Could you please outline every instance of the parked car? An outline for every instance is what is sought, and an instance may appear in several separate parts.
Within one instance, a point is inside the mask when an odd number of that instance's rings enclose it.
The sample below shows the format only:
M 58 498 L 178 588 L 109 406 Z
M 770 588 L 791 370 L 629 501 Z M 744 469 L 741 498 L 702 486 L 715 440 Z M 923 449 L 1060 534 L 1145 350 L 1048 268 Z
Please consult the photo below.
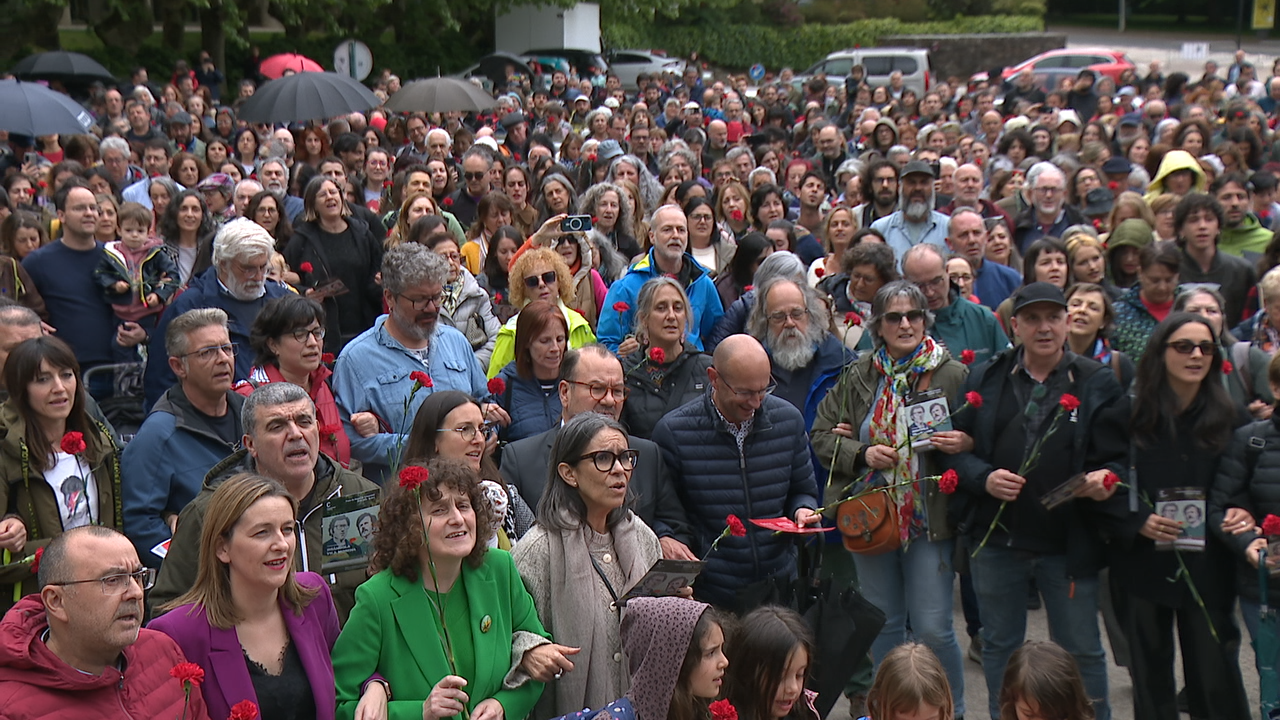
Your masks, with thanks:
M 924 94 L 934 83 L 928 51 L 924 49 L 903 47 L 882 47 L 850 49 L 834 52 L 794 78 L 793 83 L 800 87 L 812 77 L 824 74 L 830 83 L 843 83 L 853 65 L 860 64 L 864 67 L 866 82 L 873 86 L 888 85 L 891 73 L 898 70 L 902 73 L 905 87 L 912 89 L 919 96 Z
M 686 63 L 681 59 L 668 57 L 659 51 L 641 50 L 619 50 L 610 53 L 608 60 L 611 71 L 619 77 L 624 88 L 630 90 L 639 90 L 637 78 L 640 74 L 660 75 L 664 73 L 671 73 L 678 77 L 682 76 Z
M 554 70 L 566 70 L 566 65 L 576 71 L 579 77 L 590 79 L 597 85 L 603 85 L 605 75 L 609 69 L 609 64 L 600 53 L 586 50 L 564 49 L 533 49 L 519 54 L 522 58 L 539 63 L 548 79 Z
M 1100 76 L 1109 77 L 1118 82 L 1120 75 L 1127 69 L 1134 69 L 1135 65 L 1123 52 L 1107 48 L 1065 48 L 1047 51 L 1027 59 L 1015 65 L 1004 68 L 1002 72 L 1002 80 L 1009 80 L 1026 68 L 1030 68 L 1036 71 L 1047 70 L 1063 70 L 1077 72 L 1081 69 L 1088 68 Z M 979 83 L 989 81 L 989 75 L 986 71 L 972 75 L 969 82 L 971 90 Z

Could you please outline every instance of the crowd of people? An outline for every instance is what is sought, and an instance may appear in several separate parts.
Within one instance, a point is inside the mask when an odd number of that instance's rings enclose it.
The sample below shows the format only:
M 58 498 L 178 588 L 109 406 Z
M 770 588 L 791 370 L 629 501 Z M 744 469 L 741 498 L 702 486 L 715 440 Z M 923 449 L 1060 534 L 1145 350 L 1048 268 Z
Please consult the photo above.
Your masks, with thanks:
M 897 75 L 873 87 L 857 65 L 843 83 L 778 74 L 751 92 L 745 77 L 643 76 L 631 92 L 616 77 L 553 71 L 547 84 L 517 74 L 497 90 L 493 112 L 428 114 L 373 111 L 279 127 L 236 120 L 253 81 L 224 103 L 217 82 L 182 65 L 159 87 L 139 68 L 128 83 L 91 91 L 92 134 L 4 138 L 0 200 L 0 551 L 0 685 L 5 717 L 126 716 L 242 717 L 246 699 L 263 718 L 711 719 L 711 701 L 729 700 L 743 720 L 818 720 L 807 682 L 817 642 L 795 611 L 746 601 L 761 584 L 797 577 L 801 533 L 825 522 L 853 563 L 835 582 L 857 588 L 886 618 L 867 658 L 847 657 L 851 717 L 1109 720 L 1108 661 L 1129 669 L 1136 719 L 1248 718 L 1236 605 L 1252 638 L 1263 632 L 1264 590 L 1277 591 L 1280 463 L 1280 133 L 1280 76 L 1263 83 L 1241 53 L 1224 73 L 1097 77 L 1090 69 L 1046 92 L 1029 71 L 997 84 L 938 81 L 920 96 Z M 661 597 L 622 597 L 661 560 L 703 561 L 695 582 Z M 989 707 L 965 707 L 965 657 L 983 667 Z M 1027 613 L 1043 606 L 1055 644 L 1024 643 Z M 790 520 L 797 535 L 734 525 L 740 520 Z M 958 583 L 968 648 L 952 625 Z M 1186 688 L 1174 684 L 1175 625 Z M 385 98 L 401 81 L 387 72 L 375 84 Z

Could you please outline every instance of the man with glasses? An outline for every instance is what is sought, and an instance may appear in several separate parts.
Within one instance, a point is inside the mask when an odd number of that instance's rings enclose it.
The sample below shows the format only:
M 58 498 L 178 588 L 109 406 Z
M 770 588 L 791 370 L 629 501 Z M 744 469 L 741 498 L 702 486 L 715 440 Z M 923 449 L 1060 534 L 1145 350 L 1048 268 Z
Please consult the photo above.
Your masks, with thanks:
M 983 362 L 1009 347 L 1009 341 L 994 313 L 962 297 L 957 289 L 951 285 L 945 265 L 944 251 L 932 245 L 921 245 L 909 250 L 902 259 L 903 277 L 917 286 L 924 294 L 936 321 L 930 331 L 933 338 L 942 342 L 955 358 L 965 350 L 973 350 L 976 362 Z
M 815 290 L 807 284 L 785 277 L 776 277 L 765 281 L 759 289 L 748 320 L 748 332 L 762 344 L 769 356 L 772 377 L 777 385 L 774 395 L 788 401 L 805 415 L 805 431 L 811 427 L 818 404 L 836 381 L 843 367 L 854 360 L 853 355 L 822 321 L 827 314 L 826 307 Z
M 198 308 L 220 308 L 230 317 L 227 326 L 231 341 L 245 348 L 249 347 L 249 331 L 261 308 L 273 298 L 284 296 L 292 292 L 280 283 L 267 282 L 266 274 L 275 240 L 265 230 L 249 218 L 235 218 L 223 224 L 218 230 L 213 240 L 212 267 L 199 276 L 193 276 L 187 288 L 165 310 L 150 340 L 147 365 L 144 377 L 146 407 L 151 407 L 174 382 L 175 377 L 167 351 L 166 328 L 171 321 L 190 310 Z M 233 358 L 233 381 L 248 379 L 252 364 L 251 353 L 246 352 Z
M 425 116 L 420 113 L 414 113 L 406 120 L 406 130 L 409 142 L 401 147 L 396 154 L 396 164 L 401 166 L 413 163 L 426 162 L 429 157 L 430 148 L 428 142 L 430 138 L 429 131 L 429 124 Z
M 186 660 L 177 643 L 163 633 L 143 628 L 143 597 L 154 580 L 154 570 L 142 567 L 127 537 L 112 528 L 88 525 L 55 536 L 46 547 L 39 566 L 40 595 L 28 595 L 5 615 L 0 630 L 8 640 L 0 651 L 0 691 L 6 699 L 6 707 L 32 717 L 75 717 L 84 716 L 148 718 L 185 716 L 194 720 L 207 720 L 208 714 L 199 685 L 191 688 L 189 700 L 184 685 L 171 679 L 169 670 Z
M 934 185 L 935 173 L 928 163 L 914 159 L 904 166 L 901 175 L 899 197 L 899 210 L 872 223 L 871 228 L 881 233 L 899 261 L 910 248 L 923 244 L 945 247 L 947 216 L 935 211 Z
M 345 420 L 353 457 L 364 463 L 364 474 L 378 482 L 398 460 L 415 413 L 425 397 L 438 390 L 458 390 L 479 399 L 488 396 L 486 376 L 466 336 L 440 319 L 440 305 L 450 272 L 448 261 L 424 246 L 408 242 L 386 252 L 381 266 L 383 299 L 390 312 L 377 318 L 372 327 L 346 344 L 335 364 L 332 387 L 344 419 L 357 412 L 372 412 L 383 421 L 379 433 L 362 438 Z M 508 425 L 510 416 L 495 403 L 483 403 L 484 419 Z M 432 387 L 419 387 L 411 374 L 424 371 L 432 381 Z
M 125 527 L 141 558 L 149 567 L 159 567 L 167 551 L 163 546 L 171 536 L 178 514 L 199 492 L 206 473 L 239 446 L 243 432 L 239 421 L 244 398 L 232 390 L 236 349 L 228 332 L 228 314 L 220 308 L 197 308 L 178 315 L 164 328 L 164 347 L 169 367 L 179 380 L 161 396 L 122 455 L 121 471 L 130 480 L 122 486 L 122 505 Z M 162 356 L 151 354 L 151 363 Z
M 952 497 L 952 516 L 960 519 L 956 534 L 965 538 L 982 622 L 982 668 L 987 680 L 991 718 L 1000 718 L 1001 685 L 1009 656 L 1024 642 L 1029 584 L 1033 578 L 1043 597 L 1052 638 L 1075 657 L 1098 720 L 1109 720 L 1106 661 L 1098 626 L 1098 572 L 1104 547 L 1098 529 L 1099 503 L 1110 495 L 1102 486 L 1105 471 L 1093 472 L 1065 505 L 1048 511 L 1040 499 L 1091 465 L 1084 449 L 1092 447 L 1096 416 L 1123 393 L 1110 367 L 1067 350 L 1066 300 L 1060 288 L 1036 281 L 1014 293 L 1011 326 L 1021 345 L 971 370 L 964 390 L 979 392 L 984 402 L 954 416 L 955 428 L 971 437 L 972 450 L 939 458 L 959 475 L 959 491 Z M 1079 406 L 1067 409 L 1059 404 L 1068 394 L 1079 400 Z
M 492 154 L 482 146 L 474 146 L 462 156 L 460 178 L 464 183 L 442 202 L 464 227 L 469 227 L 476 219 L 479 201 L 491 191 L 490 178 L 489 174 L 493 164 Z
M 285 381 L 260 385 L 244 402 L 238 416 L 244 429 L 243 448 L 232 453 L 209 469 L 195 498 L 182 509 L 155 588 L 148 601 L 153 609 L 179 596 L 192 586 L 198 572 L 202 527 L 213 493 L 227 479 L 241 473 L 255 473 L 278 481 L 298 503 L 296 524 L 299 550 L 295 555 L 295 570 L 321 572 L 325 533 L 324 506 L 326 499 L 351 496 L 378 489 L 376 485 L 321 452 L 319 422 L 314 403 L 304 389 Z M 325 575 L 341 620 L 345 620 L 354 603 L 355 588 L 367 577 L 364 567 Z M 126 506 L 126 528 L 133 532 Z
M 693 537 L 688 520 L 657 446 L 649 440 L 629 435 L 629 446 L 640 453 L 631 477 L 629 493 L 636 499 L 633 511 L 658 535 L 665 559 L 699 559 L 688 549 Z M 562 409 L 562 423 L 582 413 L 594 411 L 619 420 L 628 393 L 620 360 L 602 345 L 593 344 L 567 351 L 561 365 L 561 377 L 558 390 Z M 511 443 L 504 449 L 501 470 L 505 482 L 515 487 L 535 511 L 543 495 L 552 446 L 560 427 L 556 427 L 543 433 Z
M 756 582 L 773 577 L 794 578 L 797 570 L 792 540 L 766 532 L 748 532 L 746 537 L 726 537 L 709 556 L 710 542 L 723 531 L 728 514 L 744 519 L 786 517 L 801 525 L 817 525 L 818 492 L 802 413 L 784 399 L 775 396 L 768 354 L 755 337 L 733 334 L 718 345 L 708 375 L 712 387 L 711 392 L 668 413 L 656 425 L 652 438 L 660 448 L 699 540 L 692 550 L 708 561 L 694 591 L 698 599 L 729 609 L 740 607 L 739 591 Z
M 1043 237 L 1061 237 L 1068 227 L 1079 224 L 1086 224 L 1087 220 L 1079 210 L 1067 203 L 1065 174 L 1056 166 L 1048 162 L 1039 162 L 1031 167 L 1026 176 L 1026 185 L 1030 190 L 1030 204 L 1015 217 L 1014 236 L 1020 252 L 1024 253 L 1030 244 Z

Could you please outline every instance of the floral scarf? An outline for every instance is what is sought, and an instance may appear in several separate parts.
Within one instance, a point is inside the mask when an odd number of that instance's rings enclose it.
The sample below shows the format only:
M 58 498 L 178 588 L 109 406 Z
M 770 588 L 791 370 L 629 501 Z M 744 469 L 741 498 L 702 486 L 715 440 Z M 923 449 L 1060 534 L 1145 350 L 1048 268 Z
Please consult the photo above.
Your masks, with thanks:
M 904 546 L 913 538 L 924 533 L 926 525 L 923 503 L 916 500 L 924 492 L 918 481 L 919 459 L 909 446 L 908 415 L 904 408 L 904 400 L 922 375 L 934 371 L 947 357 L 947 351 L 927 335 L 914 352 L 895 362 L 884 346 L 877 350 L 872 360 L 874 367 L 885 378 L 879 385 L 878 395 L 873 400 L 869 431 L 870 443 L 891 446 L 899 451 L 899 463 L 894 467 L 881 473 L 885 486 L 917 479 L 914 484 L 892 489 L 889 493 L 899 510 L 900 536 Z

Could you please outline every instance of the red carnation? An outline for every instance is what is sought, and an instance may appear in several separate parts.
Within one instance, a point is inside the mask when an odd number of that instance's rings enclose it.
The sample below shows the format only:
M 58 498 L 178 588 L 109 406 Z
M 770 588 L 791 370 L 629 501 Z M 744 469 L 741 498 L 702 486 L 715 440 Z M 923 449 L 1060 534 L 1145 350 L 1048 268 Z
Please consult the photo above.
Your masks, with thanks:
M 38 182 L 38 186 L 39 188 L 44 189 L 48 187 L 47 182 L 43 180 L 42 180 Z
M 389 188 L 393 186 L 393 181 L 389 179 L 383 181 L 383 188 Z
M 630 310 L 630 306 L 627 302 L 619 301 L 613 304 L 612 309 L 617 312 L 624 313 Z
M 1062 410 L 1066 412 L 1072 412 L 1076 410 L 1080 407 L 1080 400 L 1075 396 L 1065 392 L 1059 399 L 1059 404 Z
M 258 706 L 253 702 L 249 700 L 243 700 L 232 706 L 228 720 L 254 720 L 259 717 L 259 713 Z
M 428 374 L 423 371 L 414 371 L 410 373 L 409 378 L 422 387 L 429 388 L 433 387 L 433 382 Z
M 61 440 L 60 445 L 60 449 L 65 453 L 75 455 L 85 451 L 86 445 L 82 432 L 70 431 L 65 434 Z
M 860 326 L 863 321 L 861 316 L 857 313 L 853 311 L 846 313 L 844 320 L 846 326 Z
M 587 161 L 592 162 L 592 163 L 596 162 L 598 156 L 594 153 L 591 153 L 586 156 Z
M 1262 534 L 1268 536 L 1280 535 L 1280 518 L 1272 514 L 1268 514 L 1263 521 L 1262 526 Z
M 333 353 L 323 353 L 321 357 L 321 362 L 325 364 L 330 364 L 334 363 L 336 359 Z
M 303 261 L 299 266 L 299 271 L 305 273 L 312 273 L 314 269 L 312 263 Z
M 728 699 L 721 699 L 710 704 L 709 709 L 712 720 L 739 720 L 738 712 Z
M 965 394 L 965 400 L 967 404 L 975 408 L 980 408 L 983 403 L 983 399 L 980 393 L 976 391 L 970 391 Z
M 649 358 L 653 363 L 661 364 L 665 362 L 665 351 L 659 347 L 654 347 L 649 350 Z
M 1231 362 L 1227 360 L 1223 360 L 1222 365 L 1222 373 L 1225 375 L 1230 375 L 1233 371 L 1233 366 Z
M 593 216 L 592 215 L 591 220 L 594 226 L 595 225 L 599 223 L 599 220 L 597 216 Z
M 744 213 L 740 210 L 735 210 L 731 212 L 731 219 L 735 221 L 742 221 L 744 218 Z
M 500 377 L 494 377 L 488 381 L 487 388 L 489 393 L 495 395 L 500 395 L 504 393 L 506 388 L 506 382 Z
M 170 671 L 171 676 L 184 684 L 189 683 L 193 685 L 200 685 L 204 679 L 205 674 L 203 669 L 198 664 L 189 662 L 184 662 L 176 664 Z
M 950 469 L 945 471 L 939 480 L 939 490 L 945 494 L 954 494 L 958 486 L 959 479 L 958 475 L 954 469 Z
M 1119 183 L 1115 181 L 1110 181 L 1108 184 L 1108 188 L 1113 192 L 1119 188 Z
M 744 292 L 751 291 L 754 289 L 754 285 L 748 285 L 744 286 Z
M 1101 219 L 1094 219 L 1092 222 L 1093 227 L 1097 230 L 1101 230 L 1102 226 L 1102 222 Z
M 494 296 L 494 302 L 498 304 L 503 304 L 504 298 L 501 293 L 496 293 Z
M 734 537 L 744 537 L 746 534 L 746 529 L 744 523 L 735 515 L 731 514 L 726 517 L 726 522 L 730 535 Z
M 399 482 L 400 486 L 408 490 L 416 490 L 421 484 L 429 479 L 429 472 L 426 468 L 419 466 L 405 466 L 398 474 Z
M 40 563 L 44 551 L 44 547 L 40 547 L 36 549 L 31 562 L 31 572 L 34 574 L 38 573 Z
M 443 202 L 443 205 L 447 207 L 451 207 L 454 205 L 454 201 L 452 197 L 446 197 Z
M 815 277 L 822 278 L 825 274 L 825 269 L 820 267 L 814 269 Z
M 320 428 L 320 434 L 328 436 L 333 436 L 342 431 L 342 426 L 338 423 L 323 425 Z
M 1109 491 L 1121 482 L 1121 478 L 1113 471 L 1108 471 L 1103 480 L 1102 483 L 1105 490 Z
M 976 358 L 975 352 L 971 349 L 966 349 L 961 352 L 960 359 L 961 363 L 967 365 L 972 364 Z

